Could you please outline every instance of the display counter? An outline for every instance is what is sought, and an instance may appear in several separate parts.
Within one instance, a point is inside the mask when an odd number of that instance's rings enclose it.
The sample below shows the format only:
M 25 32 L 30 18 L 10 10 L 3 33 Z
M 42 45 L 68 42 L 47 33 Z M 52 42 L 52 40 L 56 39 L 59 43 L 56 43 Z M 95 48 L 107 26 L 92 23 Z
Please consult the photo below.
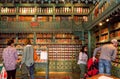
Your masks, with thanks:
M 113 76 L 110 76 L 103 74 L 99 74 L 92 77 L 86 79 L 120 79 Z
M 35 72 L 41 72 L 42 70 L 43 69 L 44 69 L 45 75 L 45 79 L 49 79 L 49 63 L 47 62 L 41 62 L 39 63 L 35 63 Z M 36 77 L 42 77 L 40 75 Z

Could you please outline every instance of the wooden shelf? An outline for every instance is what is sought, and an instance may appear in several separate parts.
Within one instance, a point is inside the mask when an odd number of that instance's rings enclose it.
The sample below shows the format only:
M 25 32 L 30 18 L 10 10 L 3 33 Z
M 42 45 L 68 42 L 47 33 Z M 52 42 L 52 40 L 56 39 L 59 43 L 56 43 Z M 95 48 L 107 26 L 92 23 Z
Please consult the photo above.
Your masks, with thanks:
M 13 16 L 12 15 L 16 16 L 18 14 L 16 13 L 0 13 L 1 17 L 3 14 L 4 16 L 8 15 L 11 16 L 9 15 Z
M 107 35 L 109 33 L 107 32 L 103 32 L 105 33 L 101 33 L 101 36 Z

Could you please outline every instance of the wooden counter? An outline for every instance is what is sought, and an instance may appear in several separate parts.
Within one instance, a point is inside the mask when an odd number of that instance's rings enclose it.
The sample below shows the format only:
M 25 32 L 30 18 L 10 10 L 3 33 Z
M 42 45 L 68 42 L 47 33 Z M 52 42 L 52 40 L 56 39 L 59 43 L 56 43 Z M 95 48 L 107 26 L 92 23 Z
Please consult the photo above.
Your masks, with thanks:
M 110 77 L 111 78 L 116 79 L 120 79 L 120 78 L 117 78 L 113 76 L 109 76 L 104 74 L 99 74 L 92 77 L 88 78 L 85 79 L 97 79 L 102 76 Z

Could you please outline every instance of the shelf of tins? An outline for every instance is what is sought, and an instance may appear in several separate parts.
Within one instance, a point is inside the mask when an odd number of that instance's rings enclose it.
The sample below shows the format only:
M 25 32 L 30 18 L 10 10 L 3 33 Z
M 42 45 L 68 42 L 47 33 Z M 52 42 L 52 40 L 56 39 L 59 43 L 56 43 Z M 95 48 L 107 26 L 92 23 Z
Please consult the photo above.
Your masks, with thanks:
M 120 22 L 116 22 L 118 23 L 111 24 L 111 26 L 109 27 L 105 27 L 100 29 L 96 31 L 93 32 L 96 34 L 94 34 L 97 40 L 95 41 L 98 43 L 102 43 L 107 42 L 112 39 L 115 38 L 119 40 L 120 40 L 119 35 L 120 37 Z M 108 26 L 107 24 L 106 26 Z M 99 27 L 100 27 L 100 26 L 99 25 Z
M 112 70 L 112 74 L 115 75 L 115 76 L 120 78 L 120 74 L 119 76 L 120 72 L 120 44 L 119 42 L 118 49 L 117 56 L 114 62 L 112 62 L 112 67 L 113 65 Z M 119 41 L 120 41 L 120 40 L 119 39 Z
M 87 16 L 90 11 L 90 6 L 77 5 L 65 4 L 67 5 L 60 4 L 62 5 L 45 4 L 43 5 L 33 4 L 35 5 L 27 4 L 18 4 L 12 5 L 14 4 L 10 4 L 2 5 L 1 3 L 0 8 L 0 24 L 1 32 L 36 32 L 43 31 L 41 32 L 58 31 L 66 31 L 70 32 L 74 30 L 80 31 L 83 28 L 80 26 L 84 25 L 81 23 L 85 22 L 85 24 L 88 20 L 88 18 Z
M 69 72 L 78 71 L 78 67 L 76 58 L 76 54 L 77 56 L 81 47 L 81 44 L 41 44 L 39 45 L 34 45 L 34 47 L 38 49 L 36 49 L 37 54 L 37 58 L 39 58 L 34 62 L 38 63 L 43 62 L 39 59 L 40 57 L 40 53 L 39 55 L 40 51 L 39 53 L 40 49 L 41 46 L 46 46 L 48 49 L 48 53 L 49 57 L 48 55 L 49 59 L 49 70 L 52 71 L 56 71 L 60 72 L 64 71 L 65 72 Z M 19 55 L 20 55 L 23 49 L 19 47 L 19 48 L 16 49 L 19 51 Z
M 23 43 L 25 43 L 25 39 L 28 38 L 30 39 L 36 52 L 37 52 L 37 57 L 40 58 L 39 54 L 42 46 L 46 46 L 48 48 L 49 62 L 49 67 L 50 71 L 67 71 L 69 72 L 74 71 L 78 71 L 77 61 L 76 58 L 76 54 L 77 56 L 81 47 L 81 42 L 78 37 L 77 37 L 71 33 L 55 33 L 57 34 L 49 33 L 0 33 L 0 43 L 1 41 L 0 46 L 0 57 L 2 54 L 2 50 L 7 46 L 6 44 L 7 40 L 11 37 L 11 38 L 15 38 L 15 45 L 18 51 L 19 56 L 23 55 L 22 54 L 23 48 L 25 44 Z M 38 59 L 37 61 L 36 59 L 36 63 L 43 62 Z
M 79 50 L 81 46 L 80 44 L 76 44 L 64 45 L 66 44 L 62 45 L 58 44 L 60 45 L 53 45 L 49 47 L 48 45 L 49 49 L 49 52 L 50 66 L 51 71 L 76 71 L 77 69 L 77 65 L 76 54 L 80 53 L 79 52 Z
M 63 20 L 61 16 L 60 15 L 69 15 L 69 16 L 76 15 L 81 15 L 81 19 L 82 17 L 83 16 L 87 16 L 90 10 L 90 8 L 88 7 L 78 6 L 72 7 L 74 6 L 63 6 L 65 5 L 61 6 L 46 6 L 48 5 L 44 6 L 34 6 L 36 5 L 32 6 L 26 6 L 24 5 L 20 6 L 16 6 L 18 7 L 14 6 L 1 6 L 0 9 L 0 13 L 4 18 L 1 19 L 1 21 L 3 20 L 8 21 L 32 21 L 32 18 L 35 18 L 37 22 L 38 21 L 42 21 L 43 18 L 43 21 L 51 21 L 49 20 L 48 19 L 50 15 L 52 20 L 57 18 L 54 18 L 54 14 L 55 16 L 58 15 L 59 15 L 59 16 L 60 20 Z M 17 20 L 13 20 L 13 17 L 9 16 L 10 15 L 14 15 L 14 19 L 16 17 L 16 19 Z M 84 18 L 81 20 L 85 21 L 89 20 L 86 18 Z M 19 17 L 21 16 L 27 16 L 27 20 L 26 19 L 25 17 Z M 66 19 L 71 19 L 68 17 L 63 17 Z M 38 17 L 33 16 L 35 15 Z M 18 15 L 17 18 L 16 15 L 17 15 Z
M 92 29 L 93 27 L 101 21 L 109 17 L 111 16 L 109 15 L 112 15 L 115 11 L 118 12 L 119 12 L 120 6 L 119 4 L 120 2 L 119 0 L 112 0 L 108 1 L 102 1 L 98 4 L 97 5 L 94 10 L 90 13 L 89 18 L 89 20 L 87 24 L 87 28 Z M 105 17 L 104 18 L 104 16 L 105 16 Z M 89 27 L 90 27 L 91 28 L 89 28 Z

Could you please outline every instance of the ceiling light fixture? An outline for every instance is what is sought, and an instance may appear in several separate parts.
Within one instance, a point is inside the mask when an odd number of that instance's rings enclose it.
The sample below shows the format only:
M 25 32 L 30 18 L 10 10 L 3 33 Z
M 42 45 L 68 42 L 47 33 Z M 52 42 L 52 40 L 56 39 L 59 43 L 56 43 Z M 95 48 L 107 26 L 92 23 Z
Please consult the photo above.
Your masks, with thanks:
M 104 24 L 100 23 L 99 22 L 99 26 L 102 26 Z
M 109 19 L 106 19 L 106 22 L 109 22 Z

